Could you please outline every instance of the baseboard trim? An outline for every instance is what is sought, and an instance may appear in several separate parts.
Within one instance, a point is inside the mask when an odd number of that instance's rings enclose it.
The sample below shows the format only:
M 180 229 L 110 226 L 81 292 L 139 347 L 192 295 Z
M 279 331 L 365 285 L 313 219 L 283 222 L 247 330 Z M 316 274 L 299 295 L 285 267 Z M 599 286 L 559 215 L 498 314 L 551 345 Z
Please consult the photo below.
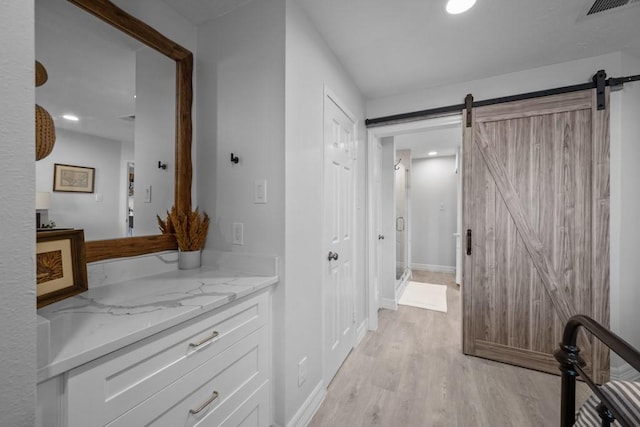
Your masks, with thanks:
M 404 291 L 410 280 L 408 277 L 406 281 L 405 279 L 396 289 L 396 292 L 395 297 L 396 301 L 398 301 Z
M 322 380 L 316 386 L 291 420 L 287 425 L 287 427 L 306 427 L 313 417 L 326 397 L 326 389 Z
M 380 298 L 379 302 L 380 308 L 388 309 L 390 310 L 397 311 L 398 307 L 396 301 L 392 299 L 386 298 Z
M 356 342 L 355 346 L 358 346 L 360 343 L 364 338 L 368 330 L 368 318 L 367 318 L 357 327 L 356 334 L 357 334 L 356 338 Z
M 411 270 L 426 271 L 434 272 L 453 273 L 456 271 L 455 266 L 449 266 L 433 265 L 427 264 L 411 263 Z
M 610 367 L 610 379 L 618 381 L 640 381 L 640 372 L 636 371 L 632 366 L 625 362 L 622 362 L 622 365 L 617 367 Z

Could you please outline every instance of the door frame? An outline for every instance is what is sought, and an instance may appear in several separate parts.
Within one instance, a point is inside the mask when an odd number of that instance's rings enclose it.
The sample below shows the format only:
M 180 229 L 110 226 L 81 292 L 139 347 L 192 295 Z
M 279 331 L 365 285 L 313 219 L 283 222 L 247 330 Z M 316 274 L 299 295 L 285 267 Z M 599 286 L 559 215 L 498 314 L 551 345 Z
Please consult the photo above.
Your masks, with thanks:
M 462 112 L 456 112 L 447 115 L 402 123 L 367 128 L 367 171 L 366 175 L 367 189 L 367 216 L 366 255 L 367 259 L 366 266 L 367 293 L 366 298 L 368 305 L 368 322 L 369 330 L 377 330 L 378 324 L 378 314 L 379 305 L 375 298 L 374 268 L 376 267 L 376 260 L 372 258 L 376 251 L 374 246 L 377 242 L 377 238 L 374 221 L 375 197 L 374 181 L 373 177 L 374 159 L 373 152 L 376 144 L 380 138 L 418 132 L 438 127 L 460 125 L 462 124 Z M 464 174 L 464 168 L 461 168 L 461 174 Z
M 323 87 L 322 110 L 322 155 L 321 182 L 322 188 L 321 195 L 322 217 L 320 254 L 326 254 L 325 240 L 324 240 L 326 228 L 325 217 L 325 165 L 326 167 L 324 128 L 325 116 L 325 106 L 327 101 L 334 102 L 352 122 L 354 131 L 353 136 L 354 141 L 353 162 L 352 166 L 354 178 L 352 184 L 354 188 L 352 194 L 356 195 L 357 174 L 358 130 L 358 119 L 340 98 L 324 83 Z M 323 260 L 322 271 L 322 299 L 321 306 L 322 320 L 321 318 L 322 342 L 321 348 L 322 354 L 322 378 L 326 388 L 333 378 L 328 378 L 327 357 L 327 352 L 325 346 L 327 333 L 326 322 L 326 311 L 324 289 L 327 280 L 326 269 L 324 265 L 325 260 Z M 351 348 L 355 347 L 357 340 L 357 326 L 355 320 L 355 303 L 356 292 L 355 269 L 351 269 L 351 287 L 350 292 L 352 296 L 351 305 L 351 310 L 353 323 L 352 327 L 353 333 L 352 332 Z M 352 202 L 351 227 L 353 231 L 353 236 L 351 244 L 352 260 L 355 266 L 357 256 L 356 243 L 358 238 L 356 227 L 356 214 L 357 210 L 356 199 L 354 196 Z

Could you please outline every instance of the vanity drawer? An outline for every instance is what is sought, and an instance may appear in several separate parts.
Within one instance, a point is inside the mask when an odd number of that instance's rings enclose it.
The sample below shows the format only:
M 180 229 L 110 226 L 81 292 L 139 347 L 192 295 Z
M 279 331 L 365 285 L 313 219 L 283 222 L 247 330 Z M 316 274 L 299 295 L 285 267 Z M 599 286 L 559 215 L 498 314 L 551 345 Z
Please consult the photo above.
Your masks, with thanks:
M 221 427 L 257 427 L 268 426 L 271 415 L 270 406 L 269 391 L 270 383 L 266 382 L 256 391 L 239 407 L 227 418 L 219 424 L 212 423 L 211 425 L 218 425 Z
M 249 299 L 198 317 L 70 371 L 68 377 L 67 401 L 69 427 L 78 426 L 104 425 L 147 399 L 223 352 L 267 323 L 268 295 L 264 293 Z M 87 413 L 87 408 L 93 409 Z
M 261 328 L 219 355 L 211 359 L 107 425 L 111 427 L 149 426 L 166 427 L 184 426 L 188 427 L 203 426 L 238 425 L 246 418 L 250 416 L 259 403 L 260 392 L 269 384 L 266 376 L 268 359 L 266 352 L 268 335 L 265 328 Z M 258 425 L 267 426 L 268 420 L 263 413 L 263 423 Z M 268 408 L 263 404 L 261 408 L 263 412 Z

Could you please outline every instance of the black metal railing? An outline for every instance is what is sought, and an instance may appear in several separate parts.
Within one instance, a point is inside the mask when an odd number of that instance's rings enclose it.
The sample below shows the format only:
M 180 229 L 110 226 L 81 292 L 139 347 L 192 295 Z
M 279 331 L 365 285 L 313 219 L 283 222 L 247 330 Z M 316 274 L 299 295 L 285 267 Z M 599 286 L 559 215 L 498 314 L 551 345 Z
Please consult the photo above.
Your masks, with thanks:
M 576 415 L 575 411 L 576 377 L 579 375 L 591 389 L 601 402 L 597 409 L 602 421 L 602 427 L 609 426 L 615 419 L 622 427 L 635 427 L 625 417 L 617 403 L 601 391 L 599 387 L 584 371 L 585 363 L 579 354 L 580 350 L 576 344 L 579 328 L 584 328 L 605 345 L 624 360 L 636 370 L 640 372 L 640 353 L 624 340 L 589 317 L 582 315 L 577 315 L 570 318 L 564 329 L 562 342 L 559 349 L 554 353 L 554 357 L 559 361 L 562 380 L 561 399 L 561 427 L 569 427 L 574 425 Z

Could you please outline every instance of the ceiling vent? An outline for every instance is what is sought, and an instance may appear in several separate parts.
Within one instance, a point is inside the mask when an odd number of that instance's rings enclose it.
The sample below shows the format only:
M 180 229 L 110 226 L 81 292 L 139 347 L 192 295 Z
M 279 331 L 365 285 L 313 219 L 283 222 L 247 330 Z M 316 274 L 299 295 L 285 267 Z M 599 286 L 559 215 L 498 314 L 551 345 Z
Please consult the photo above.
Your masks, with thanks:
M 640 0 L 596 0 L 585 15 L 589 16 L 614 9 L 617 9 L 634 5 L 640 4 Z

